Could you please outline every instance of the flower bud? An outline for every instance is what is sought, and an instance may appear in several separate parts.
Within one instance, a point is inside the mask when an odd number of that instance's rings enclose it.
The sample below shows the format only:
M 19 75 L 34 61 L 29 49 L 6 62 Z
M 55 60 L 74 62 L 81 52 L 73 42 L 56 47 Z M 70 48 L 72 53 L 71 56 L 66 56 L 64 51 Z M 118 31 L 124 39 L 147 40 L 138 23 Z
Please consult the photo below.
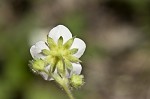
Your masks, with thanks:
M 44 70 L 45 64 L 43 60 L 41 59 L 36 59 L 38 60 L 34 60 L 32 63 L 32 68 L 37 71 L 41 71 Z
M 84 83 L 84 76 L 82 75 L 73 74 L 71 77 L 70 82 L 71 85 L 75 88 L 80 88 Z

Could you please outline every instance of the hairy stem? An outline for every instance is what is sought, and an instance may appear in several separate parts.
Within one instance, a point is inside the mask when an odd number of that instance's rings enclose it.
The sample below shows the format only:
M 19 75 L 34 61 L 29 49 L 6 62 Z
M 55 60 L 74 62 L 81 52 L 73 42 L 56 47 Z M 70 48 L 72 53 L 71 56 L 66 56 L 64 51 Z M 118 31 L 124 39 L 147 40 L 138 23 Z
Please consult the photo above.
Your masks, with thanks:
M 62 80 L 62 82 L 60 82 L 60 80 L 55 76 L 52 73 L 45 71 L 45 73 L 52 77 L 64 89 L 70 99 L 76 99 L 73 96 L 69 87 L 69 85 L 68 85 L 68 78 L 64 77 L 60 79 Z M 66 79 L 67 79 L 67 80 Z M 64 81 L 63 81 L 64 80 Z M 63 83 L 62 83 L 63 82 Z
M 67 86 L 63 86 L 63 87 L 67 94 L 70 99 L 75 99 L 72 94 L 70 90 Z

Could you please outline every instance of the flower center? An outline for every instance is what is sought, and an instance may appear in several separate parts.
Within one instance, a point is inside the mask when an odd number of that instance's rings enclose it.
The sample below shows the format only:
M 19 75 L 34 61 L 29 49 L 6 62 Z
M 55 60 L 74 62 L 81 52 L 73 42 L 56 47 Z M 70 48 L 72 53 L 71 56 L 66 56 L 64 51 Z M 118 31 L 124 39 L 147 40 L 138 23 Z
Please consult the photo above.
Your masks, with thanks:
M 50 50 L 45 49 L 41 51 L 43 52 L 43 54 L 47 56 L 44 60 L 46 61 L 46 63 L 50 64 L 52 68 L 54 68 L 55 70 L 56 66 L 59 72 L 63 72 L 64 70 L 65 69 L 63 68 L 72 69 L 72 63 L 82 62 L 78 59 L 78 58 L 73 55 L 73 54 L 77 53 L 78 49 L 76 48 L 72 48 L 71 50 L 71 45 L 73 44 L 74 38 L 69 39 L 68 41 L 63 44 L 63 39 L 61 36 L 58 40 L 57 45 L 55 42 L 52 38 L 48 37 L 47 40 L 48 38 L 47 43 L 49 44 L 47 44 Z
M 66 59 L 67 59 L 67 56 L 71 55 L 71 51 L 69 49 L 65 49 L 64 46 L 56 46 L 56 48 L 52 49 L 51 50 L 50 55 L 52 55 L 54 57 L 61 59 L 61 58 Z

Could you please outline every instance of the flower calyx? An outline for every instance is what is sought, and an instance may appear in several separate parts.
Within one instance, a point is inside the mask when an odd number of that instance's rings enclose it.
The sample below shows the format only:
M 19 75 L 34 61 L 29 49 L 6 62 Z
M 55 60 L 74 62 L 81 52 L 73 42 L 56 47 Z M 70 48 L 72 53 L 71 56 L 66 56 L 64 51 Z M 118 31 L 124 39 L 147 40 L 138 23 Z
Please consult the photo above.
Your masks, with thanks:
M 32 69 L 36 71 L 44 71 L 45 66 L 45 62 L 41 59 L 34 59 L 36 60 L 32 60 L 31 63 L 30 61 Z
M 84 76 L 82 75 L 73 74 L 70 79 L 70 82 L 71 86 L 77 89 L 81 87 L 84 83 Z

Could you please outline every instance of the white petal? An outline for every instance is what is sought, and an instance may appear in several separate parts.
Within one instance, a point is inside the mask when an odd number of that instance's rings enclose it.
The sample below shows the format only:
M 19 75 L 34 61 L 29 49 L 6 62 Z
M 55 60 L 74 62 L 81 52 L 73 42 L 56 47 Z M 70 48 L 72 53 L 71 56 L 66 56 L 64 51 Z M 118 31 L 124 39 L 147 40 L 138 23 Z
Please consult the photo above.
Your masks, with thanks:
M 30 52 L 32 57 L 36 59 L 37 57 L 39 59 L 40 58 L 44 59 L 46 57 L 42 54 L 41 53 L 43 49 L 49 49 L 47 45 L 46 45 L 44 41 L 40 41 L 38 42 L 30 48 Z
M 44 72 L 40 72 L 40 74 L 44 79 L 45 80 L 50 80 L 48 81 L 54 80 L 54 79 L 50 77 Z M 45 71 L 48 72 L 50 68 L 50 66 L 49 64 L 46 68 L 45 66 Z M 55 70 L 54 73 L 55 75 L 57 72 L 57 70 Z
M 48 75 L 44 72 L 40 72 L 40 75 L 46 80 L 48 80 L 52 78 L 48 77 Z M 46 68 L 45 66 L 45 71 L 48 72 L 50 68 L 50 66 L 49 64 Z
M 43 80 L 48 80 L 48 75 L 44 72 L 40 72 L 40 75 L 45 79 Z
M 78 52 L 74 54 L 75 57 L 80 58 L 83 54 L 86 48 L 86 45 L 84 41 L 78 38 L 75 38 L 73 43 L 71 47 L 71 50 L 73 48 L 77 48 L 78 50 Z
M 73 69 L 71 72 L 71 76 L 73 74 L 80 74 L 82 70 L 82 67 L 80 63 L 72 63 Z
M 75 63 L 72 63 L 73 69 L 70 74 L 70 76 L 67 70 L 66 73 L 67 71 L 66 77 L 69 78 L 70 78 L 72 74 L 80 74 L 82 69 L 82 68 L 81 64 L 77 63 L 79 64 Z M 45 80 L 49 80 L 47 81 L 55 80 L 53 78 L 49 77 L 48 76 L 45 72 L 40 72 L 40 74 L 44 79 Z M 48 72 L 50 68 L 50 65 L 46 67 L 45 70 Z M 54 72 L 54 75 L 58 75 L 57 70 L 57 68 Z
M 56 70 L 55 68 L 54 75 L 58 75 L 57 70 L 57 68 Z M 49 81 L 54 80 L 53 78 L 49 77 L 48 79 Z
M 72 39 L 72 35 L 69 29 L 63 25 L 59 25 L 55 27 L 50 31 L 48 36 L 51 37 L 57 44 L 57 42 L 61 35 L 62 36 L 64 40 L 63 44 L 64 43 L 70 39 L 71 37 Z

